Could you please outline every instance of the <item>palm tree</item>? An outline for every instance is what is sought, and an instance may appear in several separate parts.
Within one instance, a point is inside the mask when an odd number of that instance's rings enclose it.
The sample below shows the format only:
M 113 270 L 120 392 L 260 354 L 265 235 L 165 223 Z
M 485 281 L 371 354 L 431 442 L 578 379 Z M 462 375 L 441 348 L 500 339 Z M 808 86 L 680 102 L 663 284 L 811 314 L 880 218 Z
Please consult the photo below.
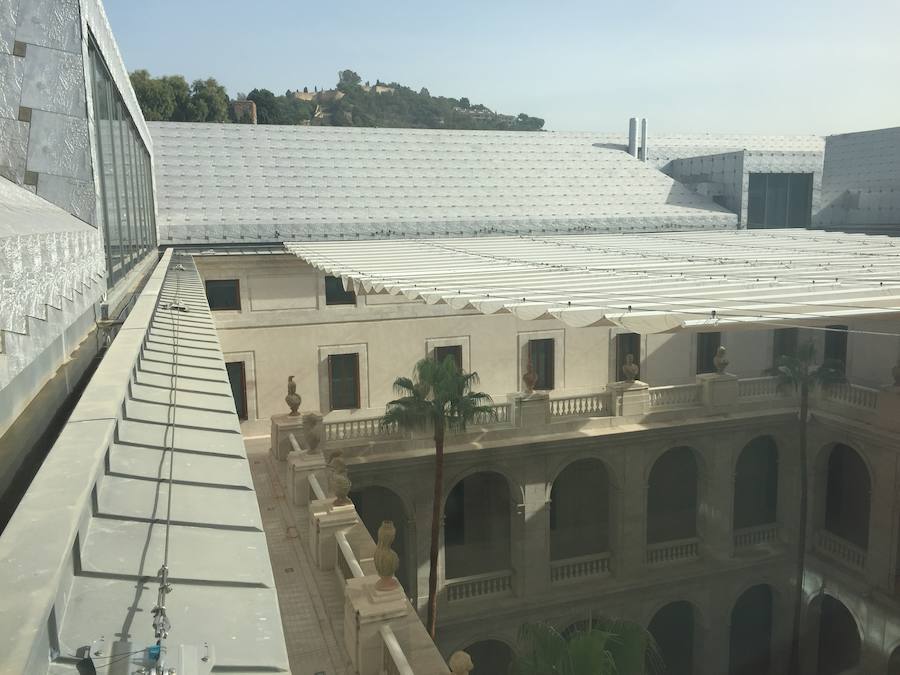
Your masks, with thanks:
M 427 612 L 427 629 L 431 637 L 435 637 L 437 602 L 437 567 L 443 500 L 443 466 L 445 434 L 447 430 L 462 430 L 477 417 L 494 417 L 496 413 L 487 394 L 471 390 L 479 381 L 477 373 L 461 373 L 452 357 L 448 356 L 440 363 L 432 359 L 423 359 L 415 365 L 413 378 L 401 377 L 394 382 L 394 390 L 401 397 L 388 403 L 380 424 L 385 427 L 393 427 L 404 431 L 427 430 L 432 432 L 435 446 L 435 468 L 430 553 L 429 590 Z
M 813 341 L 809 340 L 798 347 L 794 355 L 779 355 L 775 367 L 768 372 L 779 377 L 779 388 L 792 390 L 799 393 L 799 423 L 798 427 L 800 476 L 800 499 L 799 510 L 800 518 L 797 541 L 798 551 L 796 571 L 797 583 L 794 601 L 794 615 L 791 654 L 791 673 L 800 673 L 800 650 L 801 616 L 807 532 L 808 494 L 807 440 L 809 409 L 809 395 L 811 390 L 845 382 L 843 362 L 833 360 L 826 360 L 819 366 L 815 365 L 816 350 Z
M 621 620 L 595 619 L 571 635 L 565 636 L 547 623 L 523 624 L 519 631 L 519 656 L 515 658 L 511 668 L 512 675 L 639 675 L 663 672 L 663 663 L 654 639 L 648 631 L 638 624 Z

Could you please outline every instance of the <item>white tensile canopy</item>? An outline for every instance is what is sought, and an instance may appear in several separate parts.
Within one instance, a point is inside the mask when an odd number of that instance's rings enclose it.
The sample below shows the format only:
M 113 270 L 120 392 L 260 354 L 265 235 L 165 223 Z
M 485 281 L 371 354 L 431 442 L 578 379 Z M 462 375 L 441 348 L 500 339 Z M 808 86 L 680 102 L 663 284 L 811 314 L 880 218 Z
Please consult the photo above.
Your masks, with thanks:
M 388 293 L 485 313 L 509 312 L 523 319 L 555 318 L 572 327 L 613 325 L 641 334 L 707 329 L 722 330 L 770 326 L 823 325 L 856 317 L 881 318 L 900 317 L 900 240 L 889 237 L 792 229 L 646 233 L 349 241 L 285 242 L 286 249 L 327 274 L 342 278 L 346 287 L 365 294 Z

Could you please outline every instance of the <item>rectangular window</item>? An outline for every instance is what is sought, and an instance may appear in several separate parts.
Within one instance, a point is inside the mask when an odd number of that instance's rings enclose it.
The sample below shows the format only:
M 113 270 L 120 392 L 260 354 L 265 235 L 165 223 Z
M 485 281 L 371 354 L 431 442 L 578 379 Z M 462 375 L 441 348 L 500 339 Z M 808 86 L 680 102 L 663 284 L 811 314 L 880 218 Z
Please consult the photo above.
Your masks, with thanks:
M 824 358 L 827 361 L 839 362 L 841 372 L 845 369 L 846 365 L 848 340 L 847 339 L 847 333 L 848 327 L 845 325 L 831 325 L 826 327 L 825 339 Z
M 537 377 L 534 390 L 550 390 L 554 389 L 554 381 L 555 377 L 554 367 L 555 365 L 554 338 L 530 340 L 528 343 L 528 358 L 532 368 Z
M 236 411 L 240 420 L 247 420 L 247 409 L 246 386 L 244 362 L 240 361 L 238 362 L 229 362 L 225 364 L 230 385 L 235 404 Z
M 627 379 L 622 370 L 623 365 L 625 364 L 627 355 L 631 354 L 636 365 L 640 366 L 641 344 L 641 338 L 640 334 L 634 333 L 624 333 L 616 336 L 616 367 L 615 380 L 620 381 Z
M 449 346 L 436 346 L 433 352 L 434 358 L 438 363 L 442 363 L 445 359 L 450 358 L 452 359 L 458 371 L 462 372 L 462 345 L 451 345 Z
M 205 281 L 207 299 L 211 310 L 241 310 L 239 281 L 235 279 L 229 280 L 209 280 Z
M 776 365 L 780 357 L 785 356 L 792 356 L 796 355 L 798 344 L 798 329 L 794 328 L 788 328 L 784 329 L 775 329 L 773 337 L 773 360 Z
M 342 280 L 338 277 L 326 276 L 325 279 L 326 301 L 326 305 L 356 305 L 356 300 L 355 292 L 344 289 Z
M 721 333 L 717 332 L 697 333 L 696 374 L 712 373 L 716 371 L 713 360 L 721 344 Z
M 747 224 L 749 228 L 781 228 L 785 227 L 804 228 L 809 227 L 811 220 L 812 192 L 812 174 L 802 173 L 749 173 Z
M 329 397 L 331 410 L 356 409 L 360 407 L 359 367 L 359 354 L 354 352 L 349 354 L 336 354 L 328 356 Z

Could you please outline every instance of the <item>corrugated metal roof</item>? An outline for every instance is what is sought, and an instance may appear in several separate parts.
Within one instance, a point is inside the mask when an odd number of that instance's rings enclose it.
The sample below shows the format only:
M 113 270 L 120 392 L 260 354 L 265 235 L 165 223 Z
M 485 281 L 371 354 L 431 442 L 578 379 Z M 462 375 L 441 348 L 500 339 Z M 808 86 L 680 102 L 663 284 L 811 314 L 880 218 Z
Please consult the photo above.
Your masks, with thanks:
M 355 286 L 358 292 L 399 294 L 431 303 L 444 302 L 458 309 L 473 308 L 485 313 L 510 312 L 523 319 L 558 318 L 570 326 L 617 325 L 640 334 L 690 329 L 716 330 L 774 324 L 785 325 L 829 322 L 848 317 L 900 315 L 900 242 L 892 238 L 790 229 L 668 233 L 625 235 L 608 234 L 353 242 L 287 242 L 286 248 L 314 266 Z
M 544 133 L 169 123 L 150 123 L 154 141 L 161 242 L 183 244 L 309 239 L 418 237 L 548 231 L 642 231 L 735 228 L 736 216 L 620 150 L 604 147 L 604 134 Z

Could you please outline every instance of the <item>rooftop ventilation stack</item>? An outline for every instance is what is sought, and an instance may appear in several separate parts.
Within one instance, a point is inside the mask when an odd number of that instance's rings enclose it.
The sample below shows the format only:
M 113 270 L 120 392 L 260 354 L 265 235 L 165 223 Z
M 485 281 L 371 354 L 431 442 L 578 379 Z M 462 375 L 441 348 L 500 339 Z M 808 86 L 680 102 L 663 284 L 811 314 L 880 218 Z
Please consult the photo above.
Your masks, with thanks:
M 637 157 L 637 118 L 633 117 L 629 119 L 628 149 L 628 154 L 634 157 Z
M 647 150 L 647 119 L 642 117 L 641 122 L 641 134 L 640 143 L 639 160 L 646 162 L 648 157 Z

